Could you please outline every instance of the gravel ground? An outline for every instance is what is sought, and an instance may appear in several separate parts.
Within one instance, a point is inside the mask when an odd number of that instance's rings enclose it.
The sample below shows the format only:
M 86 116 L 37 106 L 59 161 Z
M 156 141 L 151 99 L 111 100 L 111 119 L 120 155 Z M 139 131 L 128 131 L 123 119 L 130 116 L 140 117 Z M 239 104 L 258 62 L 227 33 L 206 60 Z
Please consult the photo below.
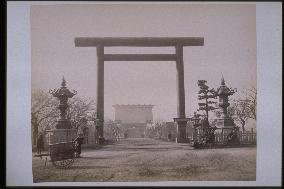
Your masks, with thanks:
M 187 144 L 179 144 L 149 139 L 123 139 L 117 143 L 94 149 L 90 148 L 82 150 L 82 158 L 76 159 L 73 165 L 68 169 L 56 169 L 51 162 L 47 162 L 47 167 L 44 166 L 44 158 L 33 157 L 33 174 L 34 182 L 70 182 L 74 181 L 83 182 L 101 182 L 106 181 L 110 182 L 129 181 L 248 181 L 256 179 L 256 147 L 229 148 L 215 149 L 209 149 L 195 150 Z

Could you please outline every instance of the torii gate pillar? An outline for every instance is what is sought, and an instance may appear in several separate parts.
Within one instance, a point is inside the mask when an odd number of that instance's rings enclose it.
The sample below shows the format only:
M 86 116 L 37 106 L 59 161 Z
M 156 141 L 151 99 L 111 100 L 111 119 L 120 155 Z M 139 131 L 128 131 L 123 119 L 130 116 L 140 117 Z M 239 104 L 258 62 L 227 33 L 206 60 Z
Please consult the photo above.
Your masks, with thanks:
M 96 141 L 100 144 L 104 143 L 103 129 L 104 121 L 104 58 L 103 60 L 104 52 L 104 48 L 102 45 L 98 45 L 97 48 L 97 86 L 96 84 L 97 89 L 96 107 L 96 136 L 98 137 L 98 141 Z
M 184 143 L 188 142 L 188 140 L 186 134 L 186 129 L 187 123 L 189 120 L 189 118 L 186 118 L 185 109 L 185 98 L 184 79 L 184 72 L 183 53 L 183 46 L 179 45 L 178 45 L 174 48 L 176 48 L 176 59 L 177 79 L 177 114 L 178 118 L 174 118 L 174 120 L 177 125 L 177 135 L 176 142 L 179 143 Z

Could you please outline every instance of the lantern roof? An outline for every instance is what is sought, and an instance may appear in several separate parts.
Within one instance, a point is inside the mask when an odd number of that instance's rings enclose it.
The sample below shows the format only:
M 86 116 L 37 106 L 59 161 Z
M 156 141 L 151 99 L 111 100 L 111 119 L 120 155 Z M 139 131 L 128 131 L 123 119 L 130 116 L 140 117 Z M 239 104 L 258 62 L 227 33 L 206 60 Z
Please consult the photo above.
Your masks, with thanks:
M 217 95 L 232 95 L 232 90 L 226 86 L 225 81 L 223 75 L 221 78 L 221 86 L 217 89 L 216 93 L 217 91 Z
M 221 85 L 225 85 L 225 81 L 223 76 L 222 74 L 221 81 Z
M 74 89 L 72 93 L 66 86 L 66 81 L 63 75 L 62 84 L 61 82 L 61 87 L 59 89 L 55 89 L 52 91 L 49 92 L 55 97 L 65 96 L 69 98 L 71 98 L 78 93 Z

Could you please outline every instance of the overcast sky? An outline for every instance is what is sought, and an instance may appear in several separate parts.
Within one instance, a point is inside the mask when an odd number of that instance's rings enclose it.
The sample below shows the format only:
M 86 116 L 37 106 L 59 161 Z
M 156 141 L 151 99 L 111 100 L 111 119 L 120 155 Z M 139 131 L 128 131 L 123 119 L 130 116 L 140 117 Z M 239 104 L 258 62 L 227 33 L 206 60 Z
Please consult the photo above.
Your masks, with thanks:
M 223 73 L 227 85 L 241 91 L 252 86 L 256 86 L 256 38 L 255 5 L 190 5 L 186 4 L 182 5 L 130 5 L 122 4 L 120 5 L 40 5 L 32 6 L 31 11 L 32 89 L 41 88 L 47 91 L 60 86 L 61 80 L 64 74 L 69 89 L 74 89 L 78 91 L 77 96 L 96 97 L 96 48 L 75 48 L 74 37 L 204 37 L 204 46 L 184 48 L 185 85 L 186 105 L 186 114 L 190 116 L 197 108 L 197 80 L 202 79 L 207 80 L 210 87 L 218 88 Z M 114 119 L 112 104 L 154 104 L 154 119 L 161 119 L 169 122 L 175 117 L 177 108 L 176 73 L 175 62 L 147 62 L 105 62 L 105 116 Z M 174 53 L 174 48 L 106 48 L 105 53 Z

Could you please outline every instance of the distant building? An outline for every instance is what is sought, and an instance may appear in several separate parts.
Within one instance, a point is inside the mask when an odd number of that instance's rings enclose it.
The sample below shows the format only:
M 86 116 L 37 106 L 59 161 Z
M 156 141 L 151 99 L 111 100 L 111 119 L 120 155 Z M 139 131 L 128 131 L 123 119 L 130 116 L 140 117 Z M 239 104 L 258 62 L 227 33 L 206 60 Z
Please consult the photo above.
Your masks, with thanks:
M 113 105 L 113 106 L 115 109 L 115 121 L 120 121 L 124 123 L 146 123 L 150 121 L 153 121 L 153 114 L 152 110 L 154 106 L 152 105 Z
M 124 134 L 125 137 L 130 138 L 139 138 L 144 137 L 144 134 L 147 124 L 153 122 L 153 114 L 152 110 L 154 106 L 155 105 L 113 105 L 113 106 L 115 110 L 115 122 L 120 123 L 120 125 L 121 129 Z

